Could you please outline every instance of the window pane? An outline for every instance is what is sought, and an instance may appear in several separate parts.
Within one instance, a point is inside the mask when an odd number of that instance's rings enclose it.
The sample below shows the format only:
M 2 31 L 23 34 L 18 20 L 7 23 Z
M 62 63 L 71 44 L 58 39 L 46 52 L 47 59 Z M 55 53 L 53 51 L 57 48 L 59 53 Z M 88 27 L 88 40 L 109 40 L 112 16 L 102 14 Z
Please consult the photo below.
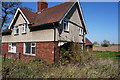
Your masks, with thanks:
M 35 46 L 35 43 L 32 43 L 32 46 Z
M 16 43 L 12 43 L 12 46 L 16 46 Z
M 31 51 L 31 43 L 25 43 L 25 49 L 26 47 L 25 52 L 26 53 L 30 53 Z
M 32 54 L 35 54 L 35 47 L 32 47 Z

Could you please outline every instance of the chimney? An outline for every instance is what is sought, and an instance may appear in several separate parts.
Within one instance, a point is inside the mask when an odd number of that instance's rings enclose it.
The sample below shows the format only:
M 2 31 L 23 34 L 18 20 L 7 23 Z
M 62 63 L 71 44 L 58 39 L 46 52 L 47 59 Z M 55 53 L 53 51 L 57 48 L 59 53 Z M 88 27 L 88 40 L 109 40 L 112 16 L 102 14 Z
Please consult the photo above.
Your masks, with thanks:
M 43 2 L 38 2 L 38 13 L 47 8 L 48 8 L 48 4 L 45 0 L 44 2 L 42 1 Z

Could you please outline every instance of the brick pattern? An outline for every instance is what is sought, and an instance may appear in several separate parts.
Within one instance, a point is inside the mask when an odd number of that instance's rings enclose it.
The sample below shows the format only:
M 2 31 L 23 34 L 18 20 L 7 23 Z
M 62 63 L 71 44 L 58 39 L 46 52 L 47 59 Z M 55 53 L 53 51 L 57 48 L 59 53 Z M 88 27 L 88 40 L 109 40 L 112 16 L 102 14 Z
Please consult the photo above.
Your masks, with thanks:
M 37 43 L 36 44 L 36 55 L 41 57 L 42 58 L 47 61 L 52 62 L 54 61 L 54 42 L 39 42 Z
M 8 50 L 8 43 L 2 43 L 2 55 L 4 56 L 5 53 L 7 58 L 8 57 L 14 59 L 18 59 L 25 60 L 32 59 L 39 56 L 39 57 L 43 58 L 43 60 L 49 61 L 51 63 L 55 62 L 54 61 L 54 42 L 36 42 L 36 44 L 35 51 L 36 49 L 35 53 L 36 51 L 36 56 L 26 55 L 23 53 L 24 51 L 23 52 L 24 48 L 24 43 L 16 43 L 16 48 L 17 46 L 16 50 L 17 48 L 16 53 L 9 53 Z M 59 48 L 57 48 L 56 51 L 56 59 L 59 60 Z

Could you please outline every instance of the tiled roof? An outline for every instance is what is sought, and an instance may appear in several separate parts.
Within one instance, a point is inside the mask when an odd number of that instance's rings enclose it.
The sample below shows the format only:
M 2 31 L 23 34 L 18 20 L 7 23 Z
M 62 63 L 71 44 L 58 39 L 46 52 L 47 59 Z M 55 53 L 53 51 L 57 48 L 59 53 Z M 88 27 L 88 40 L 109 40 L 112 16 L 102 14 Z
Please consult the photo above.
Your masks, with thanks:
M 58 5 L 48 8 L 39 13 L 35 13 L 30 11 L 23 8 L 20 8 L 25 16 L 28 20 L 29 21 L 31 22 L 29 23 L 33 23 L 33 27 L 34 26 L 50 23 L 60 21 L 63 16 L 65 15 L 68 10 L 72 5 L 74 2 L 66 2 L 62 3 Z
M 91 41 L 87 38 L 86 39 L 85 37 L 86 45 L 93 45 Z

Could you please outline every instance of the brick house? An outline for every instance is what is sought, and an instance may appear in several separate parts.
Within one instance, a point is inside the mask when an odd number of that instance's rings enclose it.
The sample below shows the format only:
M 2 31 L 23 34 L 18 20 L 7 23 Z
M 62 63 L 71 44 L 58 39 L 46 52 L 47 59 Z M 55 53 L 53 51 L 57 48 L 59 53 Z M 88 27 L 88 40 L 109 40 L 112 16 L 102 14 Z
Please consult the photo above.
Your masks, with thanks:
M 81 8 L 79 2 L 65 2 L 55 6 L 48 8 L 48 3 L 46 2 L 38 2 L 38 11 L 36 12 L 32 12 L 23 8 L 21 8 L 19 7 L 16 12 L 13 19 L 10 24 L 9 27 L 2 32 L 2 55 L 6 55 L 8 57 L 15 59 L 19 57 L 23 60 L 26 59 L 30 59 L 39 56 L 44 59 L 49 61 L 52 62 L 59 60 L 59 46 L 57 45 L 61 45 L 61 42 L 73 42 L 82 44 L 85 43 L 85 35 L 87 34 L 87 30 L 85 24 L 84 19 Z

